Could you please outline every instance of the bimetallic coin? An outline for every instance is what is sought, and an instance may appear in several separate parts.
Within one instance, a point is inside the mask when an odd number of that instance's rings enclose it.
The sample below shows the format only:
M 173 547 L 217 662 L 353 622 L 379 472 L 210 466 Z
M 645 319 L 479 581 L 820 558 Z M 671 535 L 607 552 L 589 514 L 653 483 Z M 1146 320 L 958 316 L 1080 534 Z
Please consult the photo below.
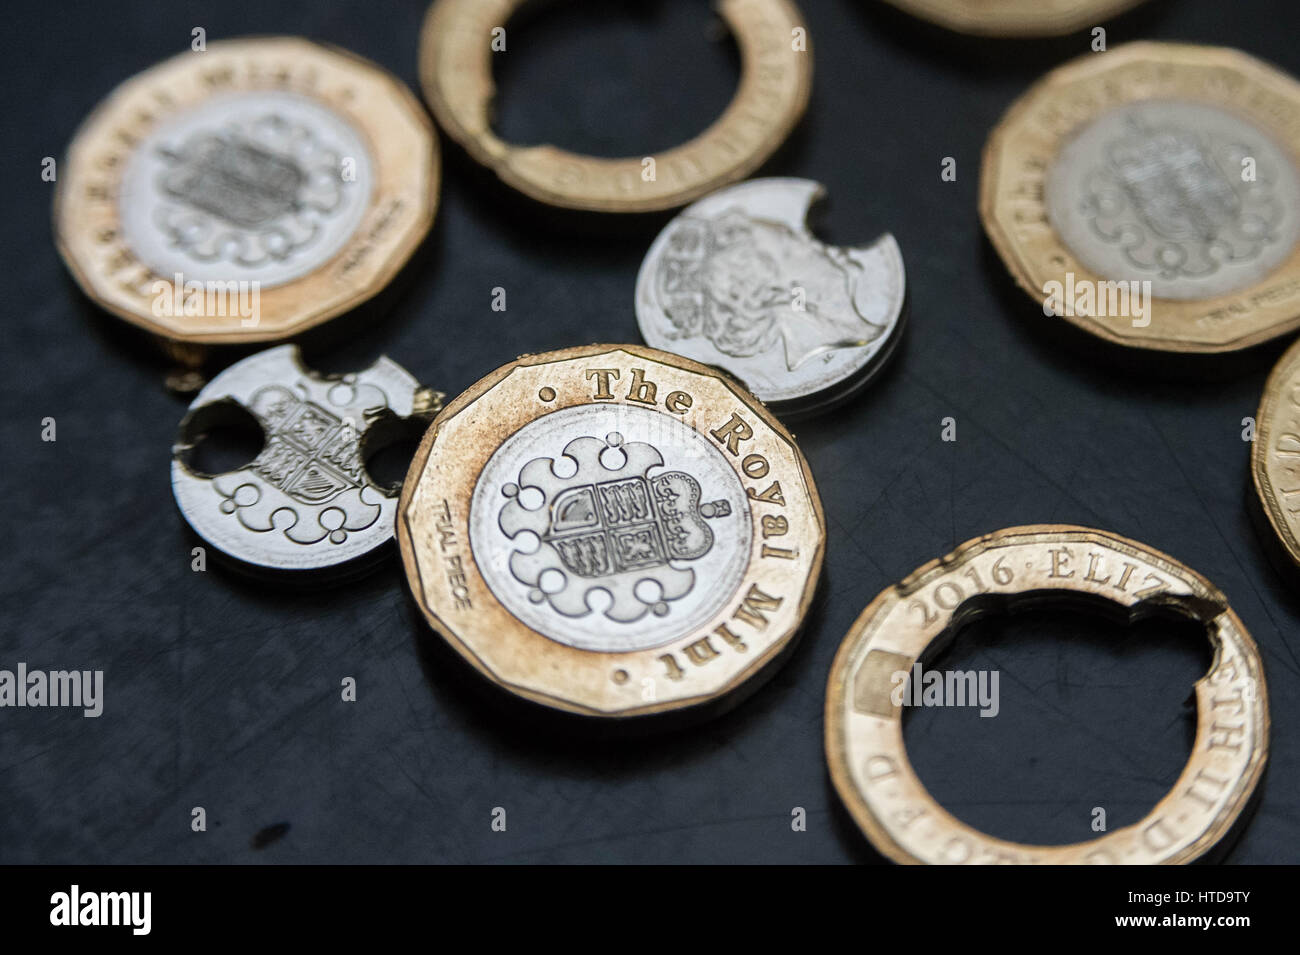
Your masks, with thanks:
M 287 345 L 262 351 L 224 370 L 201 390 L 181 424 L 172 459 L 172 485 L 177 504 L 188 523 L 205 541 L 251 570 L 286 571 L 356 568 L 392 539 L 399 489 L 379 487 L 365 470 L 364 453 L 371 448 L 372 429 L 388 428 L 395 437 L 401 420 L 436 411 L 437 394 L 421 388 L 415 378 L 384 356 L 362 372 L 326 377 L 303 368 L 297 346 Z M 254 460 L 235 472 L 213 475 L 200 473 L 190 460 L 196 443 L 209 428 L 231 420 L 243 410 L 262 427 L 264 445 Z
M 965 543 L 944 558 L 930 562 L 875 598 L 853 625 L 835 657 L 828 683 L 825 716 L 825 744 L 833 783 L 858 825 L 878 851 L 897 863 L 959 864 L 1188 863 L 1208 854 L 1241 821 L 1263 773 L 1268 754 L 1269 716 L 1262 663 L 1253 640 L 1220 591 L 1191 569 L 1158 551 L 1108 532 L 1063 525 L 1038 525 L 1006 529 Z M 1141 820 L 1087 842 L 1046 846 L 1020 844 L 988 836 L 957 820 L 932 798 L 916 775 L 905 752 L 901 717 L 916 663 L 951 640 L 964 621 L 994 603 L 1013 611 L 1019 605 L 1041 605 L 1051 599 L 1083 606 L 1110 603 L 1129 616 L 1154 613 L 1175 614 L 1202 623 L 1215 652 L 1209 672 L 1196 682 L 1197 728 L 1189 762 L 1167 795 Z M 1003 707 L 1000 718 L 1016 718 Z
M 522 358 L 491 374 L 445 408 L 428 431 L 407 476 L 399 510 L 398 537 L 410 586 L 432 627 L 484 676 L 517 695 L 553 708 L 588 715 L 618 717 L 655 714 L 716 701 L 761 674 L 792 645 L 819 577 L 825 536 L 821 505 L 806 463 L 791 437 L 750 394 L 716 371 L 667 353 L 636 346 L 589 346 Z
M 1267 380 L 1256 417 L 1256 431 L 1251 453 L 1253 482 L 1267 518 L 1291 559 L 1300 565 L 1300 342 L 1291 346 L 1277 363 Z
M 1269 66 L 1231 49 L 1137 42 L 1083 58 L 1051 72 L 1015 103 L 989 138 L 984 157 L 980 210 L 988 235 L 1016 280 L 1044 309 L 1104 339 L 1129 346 L 1163 351 L 1214 353 L 1246 348 L 1300 326 L 1300 83 Z
M 729 187 L 694 203 L 667 226 L 650 247 L 639 274 L 635 298 L 638 323 L 647 343 L 729 371 L 776 412 L 786 417 L 819 410 L 863 386 L 892 353 L 901 333 L 906 280 L 901 254 L 892 235 L 884 234 L 868 247 L 846 248 L 824 245 L 811 234 L 806 223 L 809 207 L 826 193 L 821 185 L 805 179 L 765 178 Z
M 1103 21 L 1137 5 L 1142 0 L 887 0 L 901 9 L 954 31 L 983 36 L 1025 37 L 1062 35 L 1098 25 Z
M 740 53 L 741 78 L 734 100 L 714 123 L 686 144 L 636 157 L 609 159 L 580 155 L 548 145 L 518 146 L 502 141 L 491 129 L 491 111 L 495 90 L 492 73 L 499 32 L 524 0 L 436 0 L 429 9 L 421 34 L 419 70 L 425 97 L 440 125 L 474 160 L 492 170 L 507 185 L 537 201 L 556 207 L 594 212 L 637 213 L 675 208 L 753 173 L 782 144 L 801 118 L 810 94 L 813 56 L 806 24 L 792 0 L 720 0 L 717 8 L 734 36 Z
M 202 344 L 269 341 L 296 334 L 355 306 L 372 296 L 396 274 L 428 231 L 436 208 L 439 172 L 434 131 L 418 102 L 397 79 L 359 57 L 287 36 L 213 42 L 205 52 L 185 52 L 126 81 L 83 123 L 70 148 L 55 201 L 55 233 L 60 250 L 81 287 L 103 307 L 171 342 Z

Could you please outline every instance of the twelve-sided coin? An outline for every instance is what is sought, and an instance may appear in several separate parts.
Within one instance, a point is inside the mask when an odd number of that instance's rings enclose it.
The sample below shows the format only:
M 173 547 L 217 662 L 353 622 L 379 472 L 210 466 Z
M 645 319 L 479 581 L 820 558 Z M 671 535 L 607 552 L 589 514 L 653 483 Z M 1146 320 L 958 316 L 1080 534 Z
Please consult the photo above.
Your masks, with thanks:
M 1160 351 L 1213 353 L 1245 348 L 1300 326 L 1300 82 L 1241 52 L 1221 48 L 1160 43 L 1135 43 L 1080 58 L 1049 73 L 1014 104 L 989 138 L 984 155 L 980 210 L 988 236 L 1018 283 L 1044 310 L 1113 343 Z
M 393 75 L 351 54 L 292 36 L 212 42 L 204 52 L 184 52 L 122 83 L 89 117 L 76 135 L 58 185 L 54 214 L 57 245 L 80 286 L 101 306 L 166 340 L 192 344 L 249 343 L 287 338 L 349 310 L 380 291 L 408 259 L 432 224 L 437 202 L 439 165 L 432 125 L 414 96 Z
M 408 474 L 399 510 L 398 536 L 410 586 L 431 625 L 480 673 L 515 694 L 560 710 L 606 718 L 654 714 L 714 702 L 754 679 L 791 646 L 819 578 L 825 535 L 821 504 L 805 460 L 787 431 L 749 393 L 712 368 L 640 346 L 590 346 L 524 357 L 489 375 L 446 407 L 429 428 Z

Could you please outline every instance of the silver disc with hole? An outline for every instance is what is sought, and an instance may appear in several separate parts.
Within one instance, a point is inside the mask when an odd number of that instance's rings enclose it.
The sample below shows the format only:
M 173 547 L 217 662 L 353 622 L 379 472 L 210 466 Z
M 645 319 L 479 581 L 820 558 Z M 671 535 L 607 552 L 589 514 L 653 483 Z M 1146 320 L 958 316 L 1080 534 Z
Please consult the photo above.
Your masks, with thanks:
M 337 569 L 373 555 L 393 537 L 399 488 L 378 486 L 366 471 L 367 431 L 412 416 L 421 389 L 416 379 L 385 356 L 363 371 L 326 377 L 304 368 L 297 346 L 287 345 L 257 353 L 220 373 L 198 394 L 181 424 L 172 457 L 172 486 L 181 513 L 199 536 L 222 553 L 254 569 L 285 571 Z M 244 418 L 250 414 L 264 435 L 261 450 L 247 465 L 225 474 L 199 472 L 193 460 L 195 447 L 209 429 Z
M 827 245 L 814 238 L 806 223 L 809 208 L 826 193 L 817 182 L 792 178 L 764 178 L 726 188 L 699 200 L 670 222 L 651 245 L 638 276 L 635 298 L 638 325 L 648 344 L 729 371 L 775 411 L 784 415 L 818 412 L 862 387 L 891 355 L 901 334 L 906 273 L 895 238 L 886 233 L 867 246 L 852 248 Z

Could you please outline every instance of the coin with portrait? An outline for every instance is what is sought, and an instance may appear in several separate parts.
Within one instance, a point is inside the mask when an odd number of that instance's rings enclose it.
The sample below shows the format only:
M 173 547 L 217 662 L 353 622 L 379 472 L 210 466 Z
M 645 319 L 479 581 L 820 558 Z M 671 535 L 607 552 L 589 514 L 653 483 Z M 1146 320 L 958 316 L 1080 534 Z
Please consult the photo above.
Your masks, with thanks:
M 820 242 L 807 227 L 808 209 L 826 193 L 817 182 L 791 178 L 763 178 L 729 187 L 697 201 L 672 220 L 652 243 L 640 270 L 635 295 L 638 323 L 647 343 L 729 371 L 779 414 L 790 416 L 821 410 L 864 386 L 891 356 L 902 332 L 906 274 L 898 244 L 889 233 L 862 247 L 837 247 Z

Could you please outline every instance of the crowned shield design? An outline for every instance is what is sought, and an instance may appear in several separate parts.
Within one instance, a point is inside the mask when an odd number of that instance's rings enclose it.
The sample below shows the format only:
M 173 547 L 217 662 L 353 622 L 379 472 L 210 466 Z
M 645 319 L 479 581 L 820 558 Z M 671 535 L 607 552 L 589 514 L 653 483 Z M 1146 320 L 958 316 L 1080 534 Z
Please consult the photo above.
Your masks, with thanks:
M 715 538 L 708 521 L 730 516 L 732 507 L 724 500 L 703 503 L 701 486 L 694 476 L 678 470 L 650 476 L 652 470 L 663 465 L 663 457 L 655 447 L 643 442 L 627 442 L 616 431 L 602 440 L 588 436 L 571 440 L 562 455 L 578 463 L 573 476 L 557 477 L 553 458 L 535 458 L 521 468 L 518 484 L 506 484 L 502 493 L 509 499 L 499 514 L 500 528 L 510 539 L 530 530 L 541 542 L 534 552 L 515 549 L 508 564 L 514 577 L 529 588 L 529 598 L 536 603 L 547 601 L 557 612 L 578 618 L 591 612 L 587 599 L 591 590 L 604 589 L 612 599 L 605 615 L 618 622 L 634 622 L 650 611 L 661 616 L 669 613 L 669 602 L 684 597 L 694 586 L 694 570 L 676 564 L 700 558 L 712 548 Z M 622 463 L 612 468 L 603 458 L 609 452 Z M 657 589 L 638 587 L 648 580 L 658 585 Z M 534 490 L 530 507 L 525 491 Z
M 250 530 L 267 531 L 276 527 L 276 513 L 289 513 L 293 521 L 281 520 L 285 536 L 298 543 L 311 544 L 326 540 L 337 545 L 345 542 L 350 533 L 370 527 L 379 517 L 380 506 L 365 493 L 373 490 L 365 471 L 360 447 L 361 433 L 352 422 L 280 385 L 259 388 L 247 405 L 262 426 L 267 440 L 261 452 L 243 471 L 217 477 L 212 485 L 222 497 L 221 512 L 238 516 L 241 523 Z M 388 405 L 382 391 L 367 385 L 365 390 L 377 408 Z M 247 481 L 248 471 L 259 480 Z
M 258 229 L 270 226 L 276 218 L 294 212 L 299 192 L 308 177 L 293 160 L 269 151 L 237 134 L 204 133 L 183 144 L 175 156 L 176 166 L 161 179 L 160 187 L 170 197 L 245 229 Z
M 1114 144 L 1109 157 L 1112 171 L 1133 202 L 1140 218 L 1163 237 L 1174 240 L 1211 240 L 1239 215 L 1240 202 L 1214 159 L 1193 136 L 1181 131 L 1161 131 L 1147 139 L 1138 138 Z
M 339 148 L 321 138 L 318 131 L 273 113 L 215 128 L 196 131 L 182 140 L 157 148 L 164 167 L 156 182 L 158 205 L 154 213 L 155 222 L 175 247 L 202 262 L 232 262 L 251 267 L 284 261 L 321 240 L 326 230 L 324 222 L 341 214 L 347 204 Z
M 1086 178 L 1081 208 L 1094 236 L 1120 247 L 1129 266 L 1164 279 L 1203 278 L 1217 273 L 1223 266 L 1253 262 L 1278 241 L 1283 209 L 1273 198 L 1275 172 L 1264 155 L 1254 158 L 1258 150 L 1242 143 L 1175 125 L 1150 126 L 1132 117 L 1122 134 L 1107 144 L 1102 165 Z M 1257 166 L 1257 177 L 1249 182 L 1228 174 L 1249 157 Z

